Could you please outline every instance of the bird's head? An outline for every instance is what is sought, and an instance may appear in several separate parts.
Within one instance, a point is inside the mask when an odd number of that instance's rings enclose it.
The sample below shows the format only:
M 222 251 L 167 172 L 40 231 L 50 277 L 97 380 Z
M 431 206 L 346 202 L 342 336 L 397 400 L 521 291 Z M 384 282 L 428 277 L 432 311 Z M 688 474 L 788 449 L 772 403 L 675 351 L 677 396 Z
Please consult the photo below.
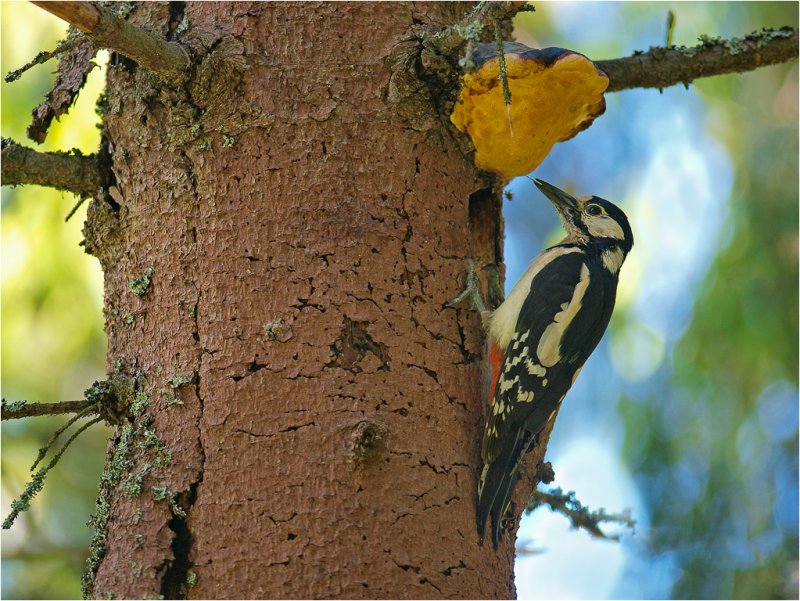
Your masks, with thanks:
M 623 211 L 614 204 L 597 196 L 585 196 L 577 198 L 540 179 L 534 179 L 534 183 L 555 206 L 568 233 L 567 240 L 588 245 L 595 245 L 611 249 L 619 249 L 622 253 L 619 265 L 633 246 L 633 234 L 627 218 Z

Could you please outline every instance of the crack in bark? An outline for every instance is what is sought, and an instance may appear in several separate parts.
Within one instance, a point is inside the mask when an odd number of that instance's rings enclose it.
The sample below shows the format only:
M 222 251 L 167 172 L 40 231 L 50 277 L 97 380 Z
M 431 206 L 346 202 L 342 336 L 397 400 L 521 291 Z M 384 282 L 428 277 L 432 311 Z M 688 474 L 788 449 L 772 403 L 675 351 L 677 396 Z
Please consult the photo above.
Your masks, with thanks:
M 237 428 L 232 431 L 245 434 L 258 438 L 270 438 L 282 433 L 293 432 L 303 428 L 316 426 L 316 422 L 312 421 L 307 423 L 292 425 L 271 433 L 260 433 L 241 428 Z
M 238 383 L 238 382 L 263 369 L 268 367 L 267 364 L 258 363 L 254 360 L 248 365 L 246 369 L 247 373 L 240 375 L 231 375 L 227 377 Z
M 200 321 L 198 317 L 202 295 L 202 291 L 195 278 L 191 283 L 197 295 L 192 312 L 192 337 L 198 352 L 194 372 L 193 385 L 199 408 L 195 426 L 197 430 L 197 448 L 199 456 L 199 463 L 195 480 L 189 484 L 188 489 L 179 495 L 180 505 L 183 510 L 182 516 L 172 508 L 172 517 L 167 525 L 174 534 L 171 545 L 172 559 L 165 559 L 166 569 L 161 578 L 161 597 L 169 599 L 185 599 L 187 592 L 187 580 L 193 563 L 191 558 L 194 540 L 188 524 L 194 505 L 197 500 L 199 488 L 204 480 L 204 471 L 206 456 L 203 440 L 203 431 L 204 401 L 201 387 L 202 383 L 201 374 L 205 349 L 200 330 Z M 189 193 L 193 199 L 192 206 L 199 206 L 198 182 L 194 174 L 194 164 L 185 152 L 181 150 L 180 155 L 184 162 L 184 171 L 190 186 Z M 171 17 L 183 14 L 183 3 L 173 3 L 181 6 L 177 12 L 171 11 Z M 192 269 L 191 273 L 196 276 L 198 270 Z M 193 236 L 195 244 L 197 236 Z
M 188 512 L 191 508 L 195 500 L 198 482 L 191 485 L 188 497 L 188 509 L 184 510 L 187 515 L 181 516 L 173 512 L 173 516 L 168 523 L 168 527 L 174 534 L 171 546 L 173 557 L 172 561 L 166 559 L 162 565 L 167 565 L 166 570 L 161 579 L 161 597 L 167 599 L 185 599 L 185 584 L 191 564 L 190 555 L 193 541 L 191 533 L 187 523 L 188 517 Z

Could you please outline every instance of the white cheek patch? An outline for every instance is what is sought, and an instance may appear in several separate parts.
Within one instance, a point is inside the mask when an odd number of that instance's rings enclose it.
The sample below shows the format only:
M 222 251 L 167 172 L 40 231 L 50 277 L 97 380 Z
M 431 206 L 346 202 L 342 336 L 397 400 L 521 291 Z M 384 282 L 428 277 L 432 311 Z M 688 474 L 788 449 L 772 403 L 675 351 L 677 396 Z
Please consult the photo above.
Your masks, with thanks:
M 582 301 L 590 280 L 590 273 L 587 266 L 583 264 L 580 274 L 580 280 L 574 289 L 572 298 L 566 308 L 555 315 L 552 323 L 548 325 L 539 341 L 537 348 L 537 355 L 541 364 L 545 367 L 553 367 L 560 359 L 560 345 L 563 334 L 582 306 Z
M 599 216 L 584 220 L 587 229 L 592 236 L 598 238 L 609 238 L 619 240 L 625 239 L 624 233 L 620 225 L 613 219 L 605 215 Z
M 625 257 L 622 249 L 618 248 L 603 250 L 601 257 L 603 264 L 607 270 L 613 274 L 617 274 L 620 269 Z

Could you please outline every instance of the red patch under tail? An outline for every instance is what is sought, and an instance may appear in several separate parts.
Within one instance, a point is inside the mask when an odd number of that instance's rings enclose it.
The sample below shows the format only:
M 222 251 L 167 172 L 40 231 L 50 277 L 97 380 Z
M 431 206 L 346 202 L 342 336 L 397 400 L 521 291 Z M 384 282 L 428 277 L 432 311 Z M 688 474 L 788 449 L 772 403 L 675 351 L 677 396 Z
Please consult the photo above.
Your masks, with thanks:
M 491 386 L 489 390 L 489 406 L 493 404 L 494 395 L 501 368 L 504 361 L 504 353 L 498 345 L 492 341 L 490 345 L 490 351 L 489 355 L 492 377 L 491 382 Z

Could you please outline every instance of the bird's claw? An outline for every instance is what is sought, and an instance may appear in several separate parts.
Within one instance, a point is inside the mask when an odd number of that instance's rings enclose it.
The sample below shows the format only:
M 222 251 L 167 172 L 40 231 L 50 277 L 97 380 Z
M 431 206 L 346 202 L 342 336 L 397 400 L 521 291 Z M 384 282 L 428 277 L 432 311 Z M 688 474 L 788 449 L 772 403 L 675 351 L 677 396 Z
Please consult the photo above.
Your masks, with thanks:
M 478 279 L 473 259 L 468 259 L 467 283 L 465 289 L 456 298 L 445 304 L 445 307 L 452 308 L 456 306 L 468 298 L 471 300 L 473 307 L 482 313 L 486 311 L 486 308 L 480 293 L 478 286 Z

